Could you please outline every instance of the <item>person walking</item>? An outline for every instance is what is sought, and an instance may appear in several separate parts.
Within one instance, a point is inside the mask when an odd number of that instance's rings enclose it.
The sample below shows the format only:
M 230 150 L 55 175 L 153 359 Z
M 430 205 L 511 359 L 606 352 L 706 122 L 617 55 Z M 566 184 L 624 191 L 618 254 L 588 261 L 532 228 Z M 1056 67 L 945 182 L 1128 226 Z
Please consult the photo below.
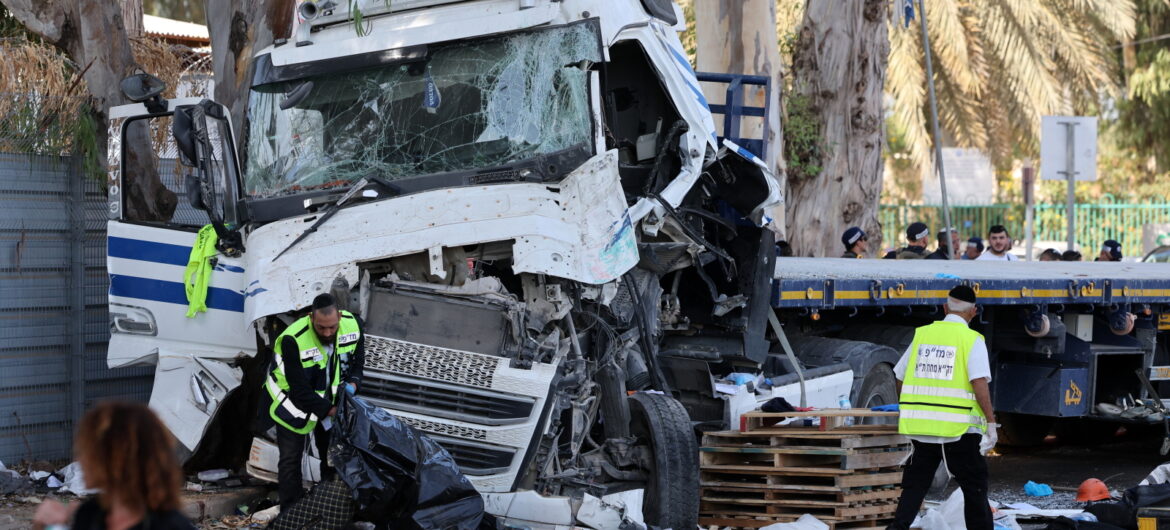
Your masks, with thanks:
M 912 342 L 894 368 L 899 396 L 898 432 L 909 437 L 913 446 L 911 458 L 903 473 L 902 492 L 890 529 L 907 530 L 917 515 L 940 462 L 944 462 L 963 492 L 966 528 L 970 530 L 989 530 L 993 528 L 992 516 L 987 497 L 989 473 L 983 454 L 995 445 L 997 433 L 988 384 L 991 379 L 987 347 L 983 336 L 968 326 L 978 311 L 975 292 L 968 286 L 958 286 L 950 290 L 944 307 L 945 319 L 916 329 Z
M 1120 243 L 1111 239 L 1105 241 L 1099 254 L 1095 261 L 1109 261 L 1120 262 L 1123 256 Z
M 868 241 L 867 234 L 857 226 L 853 226 L 846 230 L 842 235 L 841 240 L 846 249 L 841 257 L 854 259 L 863 257 L 868 250 Z
M 82 417 L 75 439 L 74 453 L 81 467 L 86 487 L 99 490 L 96 495 L 70 507 L 52 499 L 46 500 L 39 505 L 33 519 L 33 529 L 69 526 L 74 529 L 95 530 L 194 530 L 195 526 L 180 512 L 184 476 L 177 457 L 175 440 L 156 415 L 144 404 L 109 401 L 97 404 Z
M 938 248 L 933 252 L 927 255 L 924 259 L 937 260 L 959 259 L 959 253 L 958 249 L 960 241 L 960 237 L 957 231 L 953 227 L 948 229 L 944 228 L 937 233 Z M 952 256 L 948 250 L 954 248 L 956 253 Z
M 1010 235 L 1004 226 L 1000 225 L 995 225 L 990 228 L 988 236 L 988 249 L 976 259 L 981 260 L 1018 261 L 1017 257 L 1009 252 L 1012 245 L 1012 241 Z
M 926 254 L 926 248 L 928 243 L 929 229 L 926 224 L 919 222 L 914 222 L 906 230 L 908 244 L 905 248 L 889 251 L 882 259 L 923 259 Z
M 311 432 L 321 461 L 321 479 L 328 480 L 334 473 L 327 462 L 328 439 L 340 390 L 355 393 L 361 381 L 364 361 L 364 338 L 359 320 L 349 312 L 337 308 L 335 299 L 330 294 L 322 294 L 314 298 L 309 314 L 293 322 L 275 341 L 273 362 L 264 384 L 268 401 L 262 409 L 275 426 L 278 450 L 278 493 L 281 510 L 288 509 L 304 495 L 301 466 L 308 438 Z

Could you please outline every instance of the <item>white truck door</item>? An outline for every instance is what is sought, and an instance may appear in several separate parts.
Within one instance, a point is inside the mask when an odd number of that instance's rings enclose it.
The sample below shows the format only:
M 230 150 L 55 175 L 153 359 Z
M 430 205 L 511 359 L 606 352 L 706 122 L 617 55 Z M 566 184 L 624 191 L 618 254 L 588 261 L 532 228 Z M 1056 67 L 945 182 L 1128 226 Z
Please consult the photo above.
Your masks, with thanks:
M 219 252 L 209 260 L 212 267 L 206 299 L 207 310 L 188 317 L 188 300 L 183 278 L 198 231 L 217 217 L 230 228 L 238 219 L 234 210 L 239 196 L 238 171 L 229 120 L 206 117 L 210 153 L 199 153 L 210 160 L 204 166 L 186 164 L 171 129 L 177 113 L 202 103 L 197 99 L 175 99 L 148 107 L 141 103 L 109 109 L 111 119 L 107 267 L 110 281 L 109 300 L 111 335 L 107 358 L 110 368 L 140 364 L 157 365 L 151 405 L 187 449 L 193 451 L 222 399 L 239 384 L 242 374 L 233 361 L 256 353 L 255 333 L 243 315 L 246 293 L 245 263 L 239 251 Z M 200 180 L 200 168 L 207 174 L 215 196 L 212 215 L 190 198 L 202 194 L 193 184 Z M 129 198 L 147 196 L 158 209 L 148 213 Z M 149 186 L 155 180 L 162 186 Z

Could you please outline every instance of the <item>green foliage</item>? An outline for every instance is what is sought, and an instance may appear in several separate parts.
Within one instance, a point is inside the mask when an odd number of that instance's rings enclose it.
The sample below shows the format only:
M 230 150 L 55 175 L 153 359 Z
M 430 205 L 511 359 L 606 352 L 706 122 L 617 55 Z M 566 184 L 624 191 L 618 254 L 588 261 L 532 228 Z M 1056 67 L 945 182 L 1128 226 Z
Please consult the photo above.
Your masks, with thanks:
M 824 150 L 824 141 L 822 137 L 817 113 L 813 105 L 811 97 L 789 90 L 784 93 L 786 116 L 783 124 L 785 156 L 789 178 L 797 180 L 813 178 L 820 174 L 823 169 L 821 163 Z
M 370 34 L 372 27 L 372 23 L 365 20 L 364 14 L 359 7 L 359 0 L 349 0 L 349 6 L 350 16 L 353 22 L 356 34 L 360 37 L 362 37 Z M 391 8 L 391 0 L 384 0 L 384 4 L 387 8 Z
M 1122 193 L 1135 199 L 1170 197 L 1170 144 L 1167 140 L 1170 136 L 1170 41 L 1163 38 L 1170 30 L 1170 4 L 1165 0 L 1136 0 L 1137 15 L 1137 31 L 1131 43 L 1124 43 L 1119 53 L 1127 70 L 1125 93 L 1113 103 L 1116 109 L 1105 108 L 1099 143 L 1099 182 L 1095 184 L 1099 192 Z

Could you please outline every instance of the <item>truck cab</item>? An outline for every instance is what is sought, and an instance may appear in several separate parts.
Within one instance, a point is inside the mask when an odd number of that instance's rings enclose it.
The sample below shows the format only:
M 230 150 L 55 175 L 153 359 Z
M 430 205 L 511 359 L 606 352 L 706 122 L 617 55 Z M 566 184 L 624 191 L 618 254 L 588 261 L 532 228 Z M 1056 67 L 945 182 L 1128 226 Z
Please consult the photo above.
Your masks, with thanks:
M 357 393 L 432 437 L 451 453 L 497 515 L 554 525 L 573 525 L 581 498 L 642 493 L 623 516 L 664 527 L 694 527 L 699 513 L 695 425 L 724 425 L 725 404 L 713 391 L 712 374 L 759 367 L 771 350 L 766 331 L 775 255 L 773 209 L 782 202 L 777 182 L 760 158 L 740 145 L 737 128 L 723 138 L 676 33 L 685 27 L 680 8 L 668 0 L 366 0 L 347 8 L 331 2 L 300 2 L 293 36 L 255 54 L 245 124 L 231 124 L 223 107 L 209 100 L 150 100 L 110 110 L 118 133 L 111 149 L 109 251 L 111 326 L 109 365 L 153 364 L 158 367 L 151 402 L 194 462 L 230 451 L 247 432 L 275 338 L 323 292 L 331 292 L 365 323 L 367 379 Z M 190 312 L 185 275 L 200 228 L 217 234 L 216 250 L 201 263 L 207 270 L 206 312 Z M 169 215 L 143 216 L 125 205 L 153 177 L 178 198 Z M 248 470 L 258 477 L 274 475 L 276 449 L 260 433 L 252 442 Z

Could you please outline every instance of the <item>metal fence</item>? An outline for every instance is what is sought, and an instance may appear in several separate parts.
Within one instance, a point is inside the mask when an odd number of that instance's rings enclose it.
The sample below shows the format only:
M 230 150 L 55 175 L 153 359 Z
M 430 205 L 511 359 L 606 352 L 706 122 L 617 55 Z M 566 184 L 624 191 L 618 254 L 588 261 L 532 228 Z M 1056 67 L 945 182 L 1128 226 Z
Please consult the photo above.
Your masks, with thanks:
M 1104 240 L 1113 239 L 1121 243 L 1126 255 L 1139 256 L 1142 252 L 1142 226 L 1151 223 L 1170 223 L 1170 202 L 1120 203 L 1107 198 L 1101 202 L 1090 204 L 1078 204 L 1075 209 L 1076 241 L 1090 260 Z M 1025 211 L 1023 204 L 998 204 L 980 206 L 952 206 L 952 223 L 964 238 L 972 236 L 986 237 L 988 228 L 997 224 L 1004 225 L 1014 239 L 1024 239 Z M 905 242 L 904 230 L 911 222 L 922 221 L 936 231 L 943 227 L 941 207 L 936 205 L 882 204 L 878 212 L 886 244 L 891 247 Z M 1066 240 L 1066 204 L 1037 204 L 1035 208 L 1035 241 L 1061 242 Z M 1065 250 L 1063 244 L 1057 249 Z
M 0 338 L 0 460 L 7 464 L 23 460 L 62 460 L 70 457 L 73 430 L 83 411 L 95 401 L 112 398 L 147 401 L 153 380 L 152 368 L 111 369 L 106 367 L 106 345 L 108 338 L 106 251 L 106 199 L 99 183 L 84 177 L 76 158 L 46 155 L 0 153 Z

